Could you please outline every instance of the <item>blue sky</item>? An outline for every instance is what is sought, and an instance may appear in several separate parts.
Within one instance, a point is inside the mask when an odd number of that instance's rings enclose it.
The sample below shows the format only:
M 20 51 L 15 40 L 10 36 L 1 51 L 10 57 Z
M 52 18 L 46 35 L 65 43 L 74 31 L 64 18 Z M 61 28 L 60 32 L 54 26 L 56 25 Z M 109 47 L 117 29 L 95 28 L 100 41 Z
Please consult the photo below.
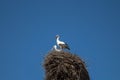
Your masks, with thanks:
M 45 76 L 44 74 L 44 70 L 42 65 L 44 60 L 44 58 L 48 51 L 50 51 L 53 45 L 56 44 L 55 39 L 55 35 L 57 34 L 61 35 L 61 40 L 62 40 L 68 43 L 71 49 L 71 52 L 76 54 L 86 61 L 87 66 L 91 79 L 92 80 L 119 80 L 120 78 L 120 61 L 120 57 L 119 59 L 120 53 L 120 1 L 118 0 L 82 0 L 1 0 L 0 3 L 0 76 L 0 80 L 43 80 Z

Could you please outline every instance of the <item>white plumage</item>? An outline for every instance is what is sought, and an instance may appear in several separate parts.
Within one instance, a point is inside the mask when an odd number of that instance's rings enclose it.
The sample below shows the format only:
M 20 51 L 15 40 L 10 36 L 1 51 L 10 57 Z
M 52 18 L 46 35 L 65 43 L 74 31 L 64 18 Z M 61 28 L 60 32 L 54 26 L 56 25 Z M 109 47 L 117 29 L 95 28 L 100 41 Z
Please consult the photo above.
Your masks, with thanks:
M 53 50 L 57 51 L 61 51 L 61 49 L 58 49 L 56 45 L 54 45 L 53 48 Z
M 56 41 L 58 46 L 62 49 L 66 49 L 70 50 L 70 49 L 67 43 L 64 42 L 59 40 L 60 36 L 58 35 L 56 35 Z

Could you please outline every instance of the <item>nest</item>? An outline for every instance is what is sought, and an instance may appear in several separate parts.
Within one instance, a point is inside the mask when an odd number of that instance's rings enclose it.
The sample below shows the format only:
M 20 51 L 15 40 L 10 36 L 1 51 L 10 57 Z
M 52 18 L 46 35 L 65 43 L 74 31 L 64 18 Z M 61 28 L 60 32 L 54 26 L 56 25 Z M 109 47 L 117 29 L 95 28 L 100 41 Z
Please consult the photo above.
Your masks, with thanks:
M 90 80 L 89 75 L 84 62 L 77 56 L 72 54 L 69 52 L 59 51 L 61 52 L 54 51 L 50 51 L 52 52 L 49 52 L 47 56 L 45 58 L 44 65 L 45 71 L 46 77 L 45 75 L 45 80 Z

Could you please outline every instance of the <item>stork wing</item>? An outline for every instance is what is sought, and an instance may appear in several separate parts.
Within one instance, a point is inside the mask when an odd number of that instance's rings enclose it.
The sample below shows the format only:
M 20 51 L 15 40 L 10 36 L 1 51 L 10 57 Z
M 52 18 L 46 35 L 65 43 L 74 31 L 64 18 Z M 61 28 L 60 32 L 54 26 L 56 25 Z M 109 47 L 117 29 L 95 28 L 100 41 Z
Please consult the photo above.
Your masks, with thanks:
M 62 49 L 66 49 L 70 50 L 70 49 L 67 43 L 63 44 L 59 44 L 59 45 Z

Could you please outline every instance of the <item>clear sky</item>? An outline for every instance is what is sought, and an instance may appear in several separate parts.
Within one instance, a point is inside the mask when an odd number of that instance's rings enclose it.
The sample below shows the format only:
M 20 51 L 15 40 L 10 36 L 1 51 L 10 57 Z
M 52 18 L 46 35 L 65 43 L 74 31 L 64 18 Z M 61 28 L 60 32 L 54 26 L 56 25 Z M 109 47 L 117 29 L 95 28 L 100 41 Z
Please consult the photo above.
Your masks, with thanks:
M 50 51 L 54 44 L 56 44 L 55 39 L 55 35 L 58 34 L 61 36 L 61 40 L 67 42 L 71 48 L 71 52 L 76 54 L 86 61 L 87 66 L 91 79 L 92 80 L 120 80 L 120 24 L 120 1 L 118 0 L 0 0 L 0 80 L 43 80 L 45 76 L 44 74 L 44 70 L 42 65 L 44 60 L 44 58 L 48 51 Z

